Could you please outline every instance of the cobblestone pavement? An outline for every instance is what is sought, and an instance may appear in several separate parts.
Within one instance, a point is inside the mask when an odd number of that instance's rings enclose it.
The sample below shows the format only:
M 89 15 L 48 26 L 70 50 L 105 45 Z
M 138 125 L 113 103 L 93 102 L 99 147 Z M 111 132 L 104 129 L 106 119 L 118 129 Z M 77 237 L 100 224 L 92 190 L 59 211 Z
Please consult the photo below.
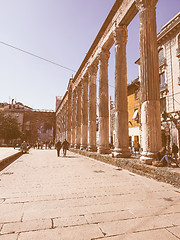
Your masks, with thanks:
M 156 181 L 98 161 L 69 152 L 67 157 L 56 157 L 56 150 L 31 150 L 29 154 L 25 154 L 0 173 L 0 240 L 88 240 L 92 239 L 115 240 L 151 240 L 156 239 L 171 240 L 180 239 L 180 190 L 168 184 Z

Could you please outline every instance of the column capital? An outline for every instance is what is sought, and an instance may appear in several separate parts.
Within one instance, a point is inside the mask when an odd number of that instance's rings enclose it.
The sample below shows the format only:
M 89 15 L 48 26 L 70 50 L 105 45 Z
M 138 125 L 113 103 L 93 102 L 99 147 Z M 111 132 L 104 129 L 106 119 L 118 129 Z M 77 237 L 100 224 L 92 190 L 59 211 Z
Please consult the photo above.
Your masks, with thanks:
M 84 85 L 88 84 L 89 78 L 88 74 L 87 74 L 83 76 L 82 81 L 82 87 L 84 87 Z
M 110 53 L 109 49 L 105 49 L 103 47 L 98 55 L 99 61 L 103 61 L 104 63 L 108 64 L 109 56 L 110 58 Z
M 78 90 L 76 90 L 78 94 L 81 90 L 82 85 L 82 81 L 80 81 L 76 88 Z
M 90 75 L 91 76 L 96 75 L 98 70 L 98 64 L 94 63 L 93 63 L 88 67 L 88 71 Z
M 114 37 L 115 45 L 124 44 L 128 43 L 127 42 L 127 38 L 128 34 L 127 26 L 125 25 L 119 25 L 121 26 L 117 26 L 114 31 L 113 33 Z
M 158 1 L 159 0 L 149 0 L 151 1 L 147 0 L 135 0 L 136 6 L 137 8 L 140 12 L 145 10 L 146 9 L 154 8 L 156 5 Z
M 77 91 L 77 89 L 75 87 L 74 90 L 72 92 L 73 97 L 76 97 Z
M 72 88 L 71 84 L 68 88 L 68 95 L 71 94 L 72 94 Z

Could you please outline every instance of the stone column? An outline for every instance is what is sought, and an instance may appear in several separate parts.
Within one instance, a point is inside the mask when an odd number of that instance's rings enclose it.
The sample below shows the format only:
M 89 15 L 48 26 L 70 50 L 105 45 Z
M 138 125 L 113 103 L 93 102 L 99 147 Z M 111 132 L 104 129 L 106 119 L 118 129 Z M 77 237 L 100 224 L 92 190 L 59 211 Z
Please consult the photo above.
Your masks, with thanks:
M 65 106 L 65 137 L 63 138 L 67 139 L 68 135 L 68 101 L 66 101 Z
M 75 149 L 79 149 L 80 148 L 81 134 L 81 87 L 82 89 L 81 84 L 80 82 L 79 85 L 77 87 L 76 105 L 76 119 L 75 134 Z
M 61 140 L 62 138 L 63 127 L 62 118 L 62 109 L 59 113 L 59 133 L 58 140 Z
M 67 128 L 67 140 L 70 144 L 71 142 L 71 122 L 72 110 L 71 112 L 72 106 L 72 88 L 70 87 L 68 91 L 68 121 L 67 125 L 68 123 Z
M 81 121 L 81 144 L 80 149 L 82 150 L 86 148 L 87 147 L 88 139 L 88 77 L 87 75 L 83 78 L 82 85 L 82 104 Z
M 63 125 L 63 128 L 62 141 L 64 141 L 66 132 L 66 117 L 65 108 L 65 104 L 62 109 Z
M 139 11 L 140 23 L 140 61 L 141 83 L 141 113 L 142 135 L 142 146 L 143 150 L 141 158 L 142 161 L 150 164 L 155 156 L 156 152 L 160 150 L 162 145 L 161 136 L 161 130 L 160 107 L 160 92 L 159 75 L 158 56 L 157 43 L 156 20 L 156 6 L 157 0 L 153 0 L 149 1 L 145 0 L 136 0 L 136 5 Z
M 91 152 L 97 151 L 96 142 L 96 82 L 98 66 L 98 63 L 94 63 L 88 68 L 89 74 L 89 97 L 88 116 L 89 116 L 88 123 L 88 151 L 93 151 Z
M 128 125 L 128 114 L 127 93 L 127 74 L 126 53 L 127 33 L 127 29 L 125 25 L 121 26 L 117 26 L 114 32 L 115 50 L 115 144 L 115 148 L 112 155 L 115 157 L 129 157 L 130 155 L 129 146 Z
M 60 118 L 60 113 L 59 111 L 56 117 L 56 142 L 59 138 L 60 140 L 61 128 L 59 127 L 61 127 L 60 123 L 61 125 Z
M 109 103 L 108 84 L 108 62 L 110 55 L 110 53 L 108 49 L 102 49 L 101 53 L 99 55 L 99 145 L 98 152 L 104 154 L 106 154 L 110 153 L 109 142 Z
M 74 147 L 75 141 L 75 124 L 76 118 L 75 120 L 76 112 L 76 89 L 74 89 L 73 93 L 72 108 L 72 121 L 71 128 L 72 126 L 71 133 L 71 147 Z

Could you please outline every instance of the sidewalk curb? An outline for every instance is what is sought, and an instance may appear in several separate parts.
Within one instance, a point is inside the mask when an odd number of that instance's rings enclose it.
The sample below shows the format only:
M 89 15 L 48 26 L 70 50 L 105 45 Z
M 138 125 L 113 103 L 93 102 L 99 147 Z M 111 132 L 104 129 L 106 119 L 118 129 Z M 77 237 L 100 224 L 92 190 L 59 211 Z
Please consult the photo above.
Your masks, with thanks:
M 22 151 L 18 152 L 1 160 L 0 161 L 0 171 L 1 171 L 8 166 L 13 162 L 19 158 L 19 157 L 23 155 Z
M 180 188 L 180 173 L 173 171 L 173 168 L 163 167 L 156 167 L 151 165 L 147 165 L 140 162 L 141 161 L 137 158 L 114 158 L 108 155 L 103 155 L 96 152 L 89 152 L 81 150 L 73 149 L 68 149 L 71 151 L 75 153 L 101 161 L 110 164 L 126 169 L 134 173 L 152 178 L 159 181 L 163 182 L 168 183 L 176 187 Z

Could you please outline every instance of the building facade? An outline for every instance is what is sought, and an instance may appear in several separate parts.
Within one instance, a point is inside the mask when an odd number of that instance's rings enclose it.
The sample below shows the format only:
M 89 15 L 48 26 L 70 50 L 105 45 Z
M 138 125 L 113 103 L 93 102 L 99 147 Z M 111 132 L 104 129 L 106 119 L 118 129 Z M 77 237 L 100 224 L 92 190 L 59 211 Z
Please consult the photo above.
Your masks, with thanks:
M 129 133 L 129 147 L 130 147 L 132 151 L 139 151 L 140 149 L 141 136 L 140 121 L 140 86 L 139 77 L 132 82 L 132 83 L 128 85 L 127 89 L 128 93 L 128 115 Z
M 22 139 L 20 140 L 25 140 L 29 142 L 30 143 L 34 143 L 38 141 L 41 142 L 51 141 L 53 142 L 55 138 L 55 113 L 54 111 L 42 110 L 35 110 L 27 106 L 26 106 L 19 102 L 14 102 L 13 99 L 11 104 L 1 103 L 1 109 L 0 109 L 3 113 L 5 115 L 10 115 L 15 118 L 17 119 L 18 126 L 21 133 Z M 2 139 L 1 142 L 3 142 Z
M 180 13 L 179 13 L 170 20 L 170 21 L 163 26 L 157 37 L 158 41 L 159 68 L 160 81 L 161 115 L 162 144 L 170 149 L 173 142 L 177 144 L 180 148 Z

